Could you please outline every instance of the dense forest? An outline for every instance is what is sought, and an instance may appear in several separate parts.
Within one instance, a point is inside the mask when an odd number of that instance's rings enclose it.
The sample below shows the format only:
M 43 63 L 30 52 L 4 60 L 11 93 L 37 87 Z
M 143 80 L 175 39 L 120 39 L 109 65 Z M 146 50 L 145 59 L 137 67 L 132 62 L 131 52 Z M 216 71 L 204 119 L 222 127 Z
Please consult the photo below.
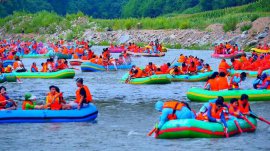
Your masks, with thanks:
M 166 14 L 171 13 L 192 13 L 205 11 L 210 10 L 214 10 L 233 6 L 237 6 L 245 4 L 256 1 L 257 0 L 0 0 L 0 16 L 3 17 L 7 16 L 11 14 L 15 11 L 23 11 L 33 13 L 43 10 L 51 11 L 55 12 L 60 15 L 64 15 L 69 14 L 76 13 L 80 11 L 89 16 L 96 18 L 117 18 L 140 17 L 155 17 Z

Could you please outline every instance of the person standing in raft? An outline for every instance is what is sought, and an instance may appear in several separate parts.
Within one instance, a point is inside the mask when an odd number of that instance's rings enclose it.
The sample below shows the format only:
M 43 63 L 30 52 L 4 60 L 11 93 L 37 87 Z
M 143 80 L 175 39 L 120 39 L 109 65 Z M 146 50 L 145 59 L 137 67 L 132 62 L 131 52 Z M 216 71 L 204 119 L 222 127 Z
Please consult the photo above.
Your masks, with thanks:
M 159 131 L 166 122 L 170 120 L 183 119 L 195 119 L 195 115 L 194 113 L 189 106 L 188 103 L 184 102 L 179 102 L 175 100 L 171 101 L 167 101 L 167 102 L 158 101 L 155 105 L 155 109 L 160 112 L 161 112 L 160 120 L 156 131 L 156 136 L 160 135 L 159 134 Z
M 42 105 L 36 105 L 36 97 L 29 93 L 26 93 L 25 95 L 25 99 L 22 104 L 22 110 L 29 110 L 38 109 L 42 109 L 45 107 Z
M 209 108 L 207 112 L 207 118 L 209 122 L 215 122 L 222 123 L 225 128 L 225 132 L 227 133 L 228 131 L 228 127 L 226 121 L 224 110 L 224 106 L 226 106 L 222 103 L 224 102 L 224 98 L 220 96 L 219 96 L 215 103 L 210 103 Z
M 80 110 L 83 107 L 89 106 L 88 105 L 91 101 L 92 103 L 92 96 L 89 89 L 86 85 L 83 84 L 83 80 L 82 78 L 78 78 L 77 77 L 76 82 L 78 89 L 76 92 L 76 99 L 75 101 L 70 103 L 69 105 L 74 109 L 78 108 L 76 109 Z

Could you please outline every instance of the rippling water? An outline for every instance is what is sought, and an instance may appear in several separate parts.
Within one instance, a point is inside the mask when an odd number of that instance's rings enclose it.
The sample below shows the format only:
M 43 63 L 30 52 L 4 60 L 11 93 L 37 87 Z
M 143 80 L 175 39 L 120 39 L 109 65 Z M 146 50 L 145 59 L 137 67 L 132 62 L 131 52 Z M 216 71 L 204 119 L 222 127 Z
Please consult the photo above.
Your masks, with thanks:
M 203 86 L 205 82 L 191 83 L 175 83 L 164 85 L 128 85 L 120 82 L 121 76 L 127 71 L 91 73 L 83 73 L 77 71 L 76 77 L 84 77 L 86 86 L 88 84 L 100 114 L 95 122 L 76 123 L 72 123 L 10 124 L 0 124 L 0 149 L 3 150 L 170 150 L 168 151 L 180 150 L 270 150 L 269 139 L 270 141 L 270 127 L 264 123 L 258 121 L 258 127 L 255 133 L 246 133 L 226 139 L 188 139 L 166 140 L 159 140 L 146 136 L 158 119 L 159 113 L 154 110 L 154 104 L 157 100 L 173 98 L 187 101 L 186 93 L 189 88 L 194 86 L 199 87 Z M 24 92 L 30 92 L 35 95 L 41 100 L 45 100 L 45 95 L 48 91 L 48 87 L 53 84 L 59 86 L 64 95 L 67 100 L 73 100 L 75 95 L 76 87 L 74 79 L 60 80 L 22 79 L 23 84 L 7 83 L 2 84 L 7 87 L 9 95 L 19 101 L 23 99 Z M 194 55 L 200 57 L 210 64 L 216 70 L 220 60 L 210 58 L 211 51 L 170 50 L 164 58 L 133 58 L 134 65 L 145 66 L 150 61 L 159 65 L 165 62 L 170 62 L 181 53 L 188 55 Z M 254 112 L 270 120 L 270 114 L 268 113 L 270 106 L 269 102 L 260 102 L 258 103 L 251 103 Z M 39 64 L 46 60 L 26 59 L 24 62 L 26 66 L 30 68 L 31 63 L 34 61 Z M 251 88 L 253 79 L 249 79 L 241 87 Z M 190 103 L 192 108 L 198 110 L 202 104 L 198 103 Z M 101 47 L 93 47 L 96 52 L 101 52 Z

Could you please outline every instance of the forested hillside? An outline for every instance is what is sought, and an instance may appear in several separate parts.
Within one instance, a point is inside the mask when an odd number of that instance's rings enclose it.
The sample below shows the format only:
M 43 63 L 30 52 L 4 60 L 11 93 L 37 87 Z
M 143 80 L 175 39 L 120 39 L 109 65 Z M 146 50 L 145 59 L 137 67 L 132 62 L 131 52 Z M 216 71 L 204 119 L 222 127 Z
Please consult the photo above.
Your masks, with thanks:
M 218 9 L 228 7 L 237 6 L 245 4 L 256 1 L 257 0 L 0 0 L 0 16 L 3 17 L 7 16 L 11 14 L 15 11 L 23 11 L 33 13 L 43 10 L 56 12 L 59 15 L 63 15 L 76 13 L 80 11 L 89 16 L 96 18 L 110 18 L 147 17 L 155 17 L 166 14 L 171 13 L 192 13 Z

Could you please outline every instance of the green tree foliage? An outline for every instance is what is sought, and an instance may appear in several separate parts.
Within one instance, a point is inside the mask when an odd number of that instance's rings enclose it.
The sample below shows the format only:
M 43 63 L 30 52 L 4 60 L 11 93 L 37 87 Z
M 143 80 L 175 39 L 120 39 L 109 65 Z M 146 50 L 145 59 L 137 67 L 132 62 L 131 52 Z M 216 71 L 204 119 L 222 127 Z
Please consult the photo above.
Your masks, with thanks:
M 94 18 L 118 18 L 122 17 L 127 18 L 134 17 L 138 18 L 143 17 L 149 17 L 151 18 L 166 14 L 173 13 L 178 13 L 187 12 L 191 13 L 203 11 L 214 10 L 228 7 L 237 6 L 245 4 L 256 1 L 257 0 L 2 0 L 0 3 L 0 17 L 4 17 L 9 15 L 16 11 L 23 11 L 33 13 L 44 10 L 51 11 L 63 16 L 67 14 L 77 13 L 79 11 L 85 14 Z

